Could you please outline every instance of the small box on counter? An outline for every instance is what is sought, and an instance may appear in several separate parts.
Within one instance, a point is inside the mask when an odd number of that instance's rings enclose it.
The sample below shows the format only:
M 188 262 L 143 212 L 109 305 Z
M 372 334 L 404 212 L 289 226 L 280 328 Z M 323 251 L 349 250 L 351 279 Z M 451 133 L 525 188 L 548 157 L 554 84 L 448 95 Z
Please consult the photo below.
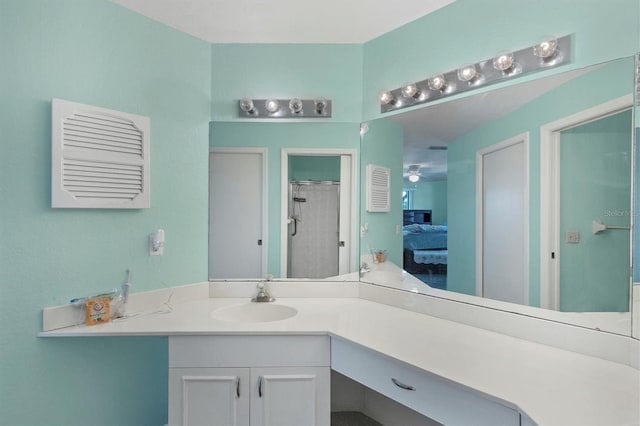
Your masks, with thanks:
M 86 325 L 94 325 L 104 323 L 110 321 L 110 298 L 108 297 L 90 298 L 86 303 Z

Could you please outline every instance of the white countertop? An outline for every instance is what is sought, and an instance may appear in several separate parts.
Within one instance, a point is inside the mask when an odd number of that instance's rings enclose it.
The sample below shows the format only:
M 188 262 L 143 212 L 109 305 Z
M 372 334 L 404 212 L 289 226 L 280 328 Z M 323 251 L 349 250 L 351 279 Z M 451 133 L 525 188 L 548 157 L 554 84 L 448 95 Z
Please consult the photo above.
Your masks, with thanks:
M 142 315 L 97 326 L 77 326 L 41 333 L 41 336 L 101 336 L 261 334 L 329 334 L 364 346 L 432 373 L 436 374 L 517 406 L 537 423 L 543 425 L 584 425 L 588 424 L 617 425 L 640 425 L 640 372 L 632 367 L 539 344 L 462 324 L 356 298 L 280 298 L 275 303 L 297 308 L 298 314 L 286 320 L 261 323 L 224 322 L 211 318 L 211 311 L 217 308 L 250 302 L 248 298 L 209 298 L 175 304 L 171 313 Z

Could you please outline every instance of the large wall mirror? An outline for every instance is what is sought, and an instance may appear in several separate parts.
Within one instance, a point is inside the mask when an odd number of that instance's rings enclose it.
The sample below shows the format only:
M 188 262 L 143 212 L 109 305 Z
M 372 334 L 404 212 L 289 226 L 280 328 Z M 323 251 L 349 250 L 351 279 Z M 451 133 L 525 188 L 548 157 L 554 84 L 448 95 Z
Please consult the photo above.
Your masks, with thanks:
M 627 57 L 582 69 L 576 69 L 417 108 L 368 123 L 368 132 L 363 132 L 361 149 L 362 169 L 376 160 L 377 148 L 401 150 L 392 168 L 392 210 L 388 213 L 361 212 L 361 222 L 370 235 L 362 240 L 361 258 L 368 263 L 360 278 L 364 281 L 612 332 L 631 335 L 631 258 L 633 216 L 632 177 L 635 162 L 633 135 L 635 57 Z M 386 249 L 386 262 L 376 264 L 375 250 Z

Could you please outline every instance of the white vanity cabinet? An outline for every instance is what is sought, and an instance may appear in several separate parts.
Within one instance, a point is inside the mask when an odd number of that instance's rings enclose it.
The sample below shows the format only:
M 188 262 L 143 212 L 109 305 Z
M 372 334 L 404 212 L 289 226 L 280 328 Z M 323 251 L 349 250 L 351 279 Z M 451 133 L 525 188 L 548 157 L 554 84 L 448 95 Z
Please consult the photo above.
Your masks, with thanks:
M 170 336 L 169 341 L 169 425 L 330 425 L 330 341 L 328 336 Z
M 332 338 L 331 346 L 332 368 L 338 372 L 440 423 L 448 425 L 489 425 L 493 426 L 504 425 L 520 426 L 520 414 L 515 407 L 510 407 L 499 401 L 481 393 L 392 358 L 359 345 L 337 338 Z

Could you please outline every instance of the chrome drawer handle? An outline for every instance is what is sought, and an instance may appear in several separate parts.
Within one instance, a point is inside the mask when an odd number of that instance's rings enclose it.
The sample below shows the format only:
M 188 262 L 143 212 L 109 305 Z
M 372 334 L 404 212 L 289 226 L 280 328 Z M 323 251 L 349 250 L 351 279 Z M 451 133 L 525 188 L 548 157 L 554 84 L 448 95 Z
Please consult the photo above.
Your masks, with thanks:
M 415 387 L 408 385 L 405 384 L 394 378 L 391 378 L 392 382 L 397 386 L 403 389 L 411 391 L 415 391 Z

